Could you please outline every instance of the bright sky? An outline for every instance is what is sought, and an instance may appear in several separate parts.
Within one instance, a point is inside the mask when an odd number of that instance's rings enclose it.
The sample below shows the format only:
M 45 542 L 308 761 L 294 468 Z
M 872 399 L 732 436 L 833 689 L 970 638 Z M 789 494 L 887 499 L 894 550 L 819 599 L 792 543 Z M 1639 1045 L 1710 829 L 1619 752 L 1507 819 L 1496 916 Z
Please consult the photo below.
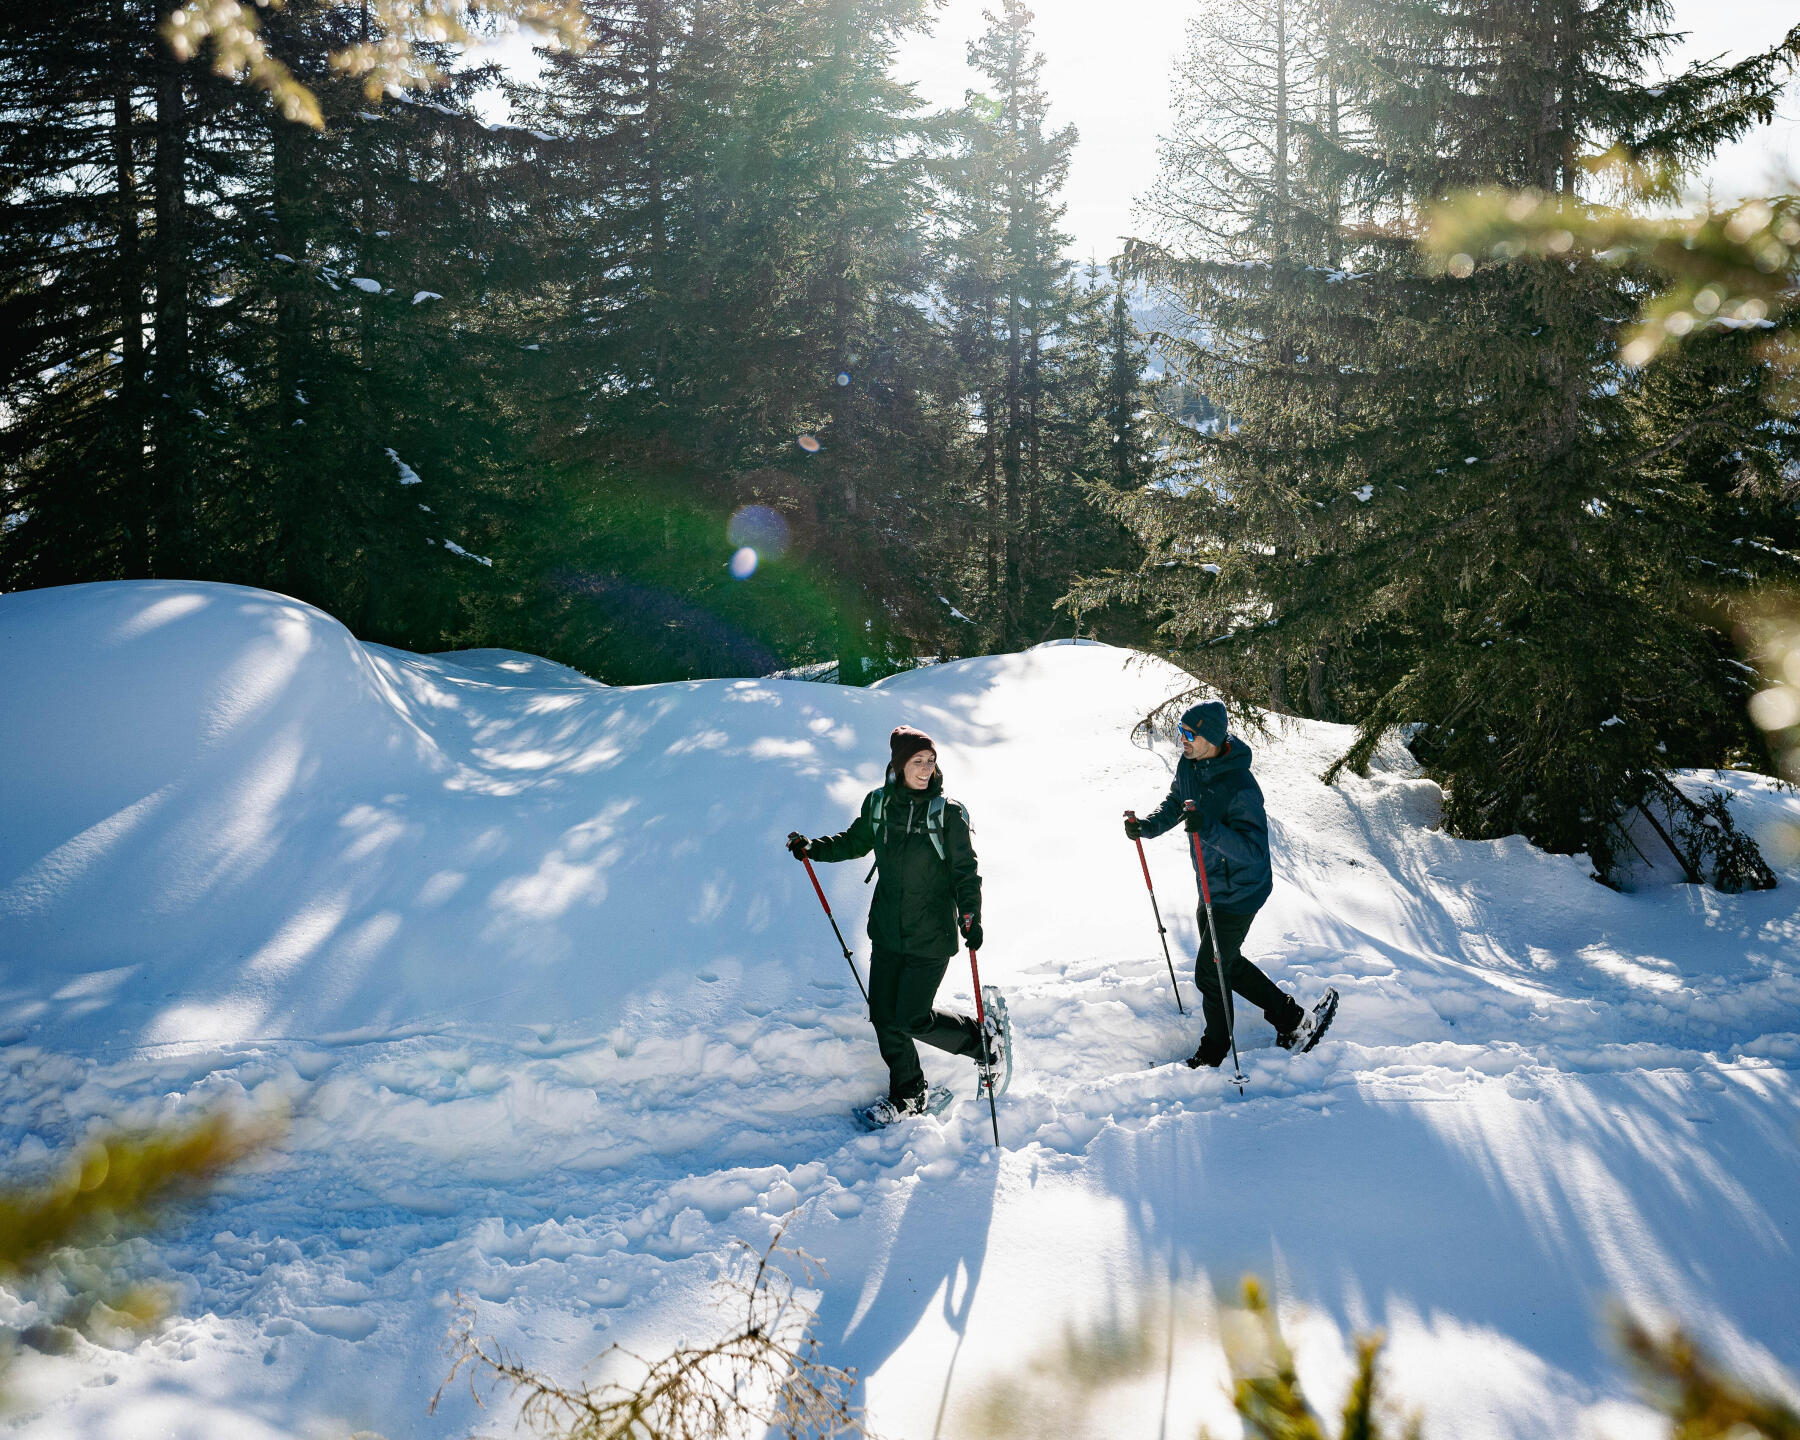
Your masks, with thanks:
M 1117 250 L 1119 237 L 1133 232 L 1133 203 L 1155 180 L 1157 145 L 1168 115 L 1169 73 L 1195 0 L 1038 0 L 1034 30 L 1045 57 L 1044 83 L 1051 98 L 1053 124 L 1075 123 L 1080 135 L 1065 193 L 1065 227 L 1073 236 L 1076 257 L 1106 259 Z M 1714 55 L 1733 59 L 1774 45 L 1795 21 L 1795 0 L 1674 0 L 1674 29 L 1688 31 L 1688 41 L 1668 59 L 1672 69 Z M 957 105 L 976 77 L 966 64 L 966 44 L 983 29 L 983 10 L 998 7 L 999 0 L 943 0 L 934 33 L 906 44 L 897 60 L 900 75 L 918 84 L 921 96 L 934 108 Z M 1779 120 L 1724 152 L 1706 174 L 1720 199 L 1800 181 L 1800 82 L 1783 97 Z M 515 35 L 491 52 L 516 71 L 530 71 L 529 40 Z
M 1194 0 L 1037 0 L 1035 32 L 1046 61 L 1043 80 L 1051 99 L 1053 124 L 1075 123 L 1080 134 L 1066 191 L 1066 228 L 1075 238 L 1076 256 L 1106 259 L 1133 228 L 1132 203 L 1154 181 L 1158 138 L 1166 125 L 1169 71 Z M 1673 66 L 1720 54 L 1733 58 L 1774 45 L 1797 18 L 1793 0 L 1674 0 L 1675 29 L 1689 31 L 1689 40 L 1671 60 Z M 935 106 L 955 105 L 976 77 L 966 64 L 966 45 L 983 27 L 982 10 L 998 7 L 998 0 L 945 0 L 934 35 L 912 41 L 900 55 L 899 74 L 918 83 L 922 97 Z M 1774 185 L 1782 171 L 1800 179 L 1800 84 L 1785 95 L 1779 121 L 1723 154 L 1709 173 L 1720 198 Z

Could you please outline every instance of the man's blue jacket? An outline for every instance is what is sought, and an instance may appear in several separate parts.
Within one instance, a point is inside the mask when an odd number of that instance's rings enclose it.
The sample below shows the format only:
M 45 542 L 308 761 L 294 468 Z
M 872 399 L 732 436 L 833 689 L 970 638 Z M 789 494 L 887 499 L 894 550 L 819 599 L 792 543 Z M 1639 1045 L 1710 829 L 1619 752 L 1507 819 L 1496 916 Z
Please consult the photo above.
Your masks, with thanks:
M 1143 837 L 1158 836 L 1182 822 L 1184 801 L 1193 800 L 1200 819 L 1200 834 L 1214 909 L 1229 913 L 1252 913 L 1261 907 L 1273 890 L 1263 792 L 1250 772 L 1252 751 L 1240 738 L 1229 734 L 1221 752 L 1209 760 L 1180 759 L 1168 795 L 1156 811 L 1140 820 Z

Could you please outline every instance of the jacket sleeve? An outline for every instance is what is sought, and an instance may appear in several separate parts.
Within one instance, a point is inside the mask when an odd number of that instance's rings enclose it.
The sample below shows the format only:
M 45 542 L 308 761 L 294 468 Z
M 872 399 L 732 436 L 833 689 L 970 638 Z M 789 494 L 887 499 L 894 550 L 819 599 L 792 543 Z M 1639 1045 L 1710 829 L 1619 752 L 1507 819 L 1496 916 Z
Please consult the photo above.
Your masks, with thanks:
M 859 858 L 870 853 L 874 845 L 874 828 L 868 816 L 869 805 L 866 798 L 855 820 L 846 830 L 832 835 L 809 840 L 808 855 L 812 858 L 824 862 L 835 862 Z
M 1204 850 L 1217 851 L 1234 866 L 1253 872 L 1268 865 L 1267 822 L 1263 804 L 1248 786 L 1237 789 L 1231 797 L 1217 823 L 1204 827 L 1200 836 Z
M 972 843 L 972 831 L 966 811 L 960 803 L 949 801 L 944 810 L 944 834 L 946 855 L 956 902 L 959 931 L 961 917 L 966 914 L 974 915 L 978 923 L 981 915 L 981 882 L 976 855 Z
M 1182 809 L 1183 801 L 1180 791 L 1179 770 L 1165 798 L 1156 810 L 1149 815 L 1140 818 L 1141 834 L 1148 839 L 1161 835 L 1180 822 L 1183 813 Z

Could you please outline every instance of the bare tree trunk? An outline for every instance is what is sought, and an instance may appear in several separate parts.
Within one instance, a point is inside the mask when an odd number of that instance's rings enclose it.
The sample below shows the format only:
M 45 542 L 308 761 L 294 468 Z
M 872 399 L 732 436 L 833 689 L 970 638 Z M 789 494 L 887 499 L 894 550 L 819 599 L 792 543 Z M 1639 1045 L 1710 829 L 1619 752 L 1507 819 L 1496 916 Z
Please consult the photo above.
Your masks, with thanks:
M 155 225 L 154 250 L 154 358 L 153 445 L 155 478 L 153 510 L 155 517 L 149 572 L 161 576 L 190 574 L 195 561 L 193 486 L 180 438 L 185 426 L 190 366 L 185 187 L 188 125 L 182 71 L 173 57 L 161 56 L 158 62 L 156 86 L 155 153 L 152 176 Z
M 1278 656 L 1270 662 L 1268 674 L 1268 686 L 1269 708 L 1279 714 L 1292 714 L 1287 695 L 1285 664 L 1282 657 Z
M 986 506 L 985 573 L 987 609 L 990 617 L 999 617 L 1003 612 L 1003 602 L 1000 593 L 999 573 L 1002 532 L 1001 492 L 993 390 L 990 382 L 983 389 L 981 402 L 984 422 L 983 453 L 981 472 Z M 988 333 L 993 334 L 990 317 Z
M 310 141 L 310 132 L 281 117 L 271 119 L 271 165 L 272 201 L 279 251 L 294 262 L 278 271 L 275 305 L 276 376 L 279 394 L 276 412 L 283 441 L 278 448 L 280 472 L 277 502 L 278 555 L 285 585 L 292 594 L 306 595 L 310 588 L 303 567 L 306 550 L 305 477 L 300 454 L 304 443 L 298 434 L 305 422 L 302 400 L 310 316 L 306 270 L 308 244 L 300 200 L 306 181 L 302 146 Z
M 1324 720 L 1336 720 L 1336 711 L 1329 692 L 1328 675 L 1330 648 L 1329 644 L 1319 644 L 1309 658 L 1307 679 L 1308 705 L 1312 718 Z
M 145 464 L 145 348 L 144 337 L 145 283 L 141 253 L 139 203 L 134 150 L 134 67 L 128 57 L 133 19 L 122 0 L 113 0 L 111 16 L 121 57 L 118 67 L 119 89 L 113 94 L 111 140 L 117 208 L 117 263 L 121 361 L 117 389 L 122 473 L 127 487 L 123 563 L 127 577 L 151 574 L 152 483 Z
M 667 245 L 667 208 L 662 140 L 663 110 L 663 51 L 665 43 L 665 0 L 644 0 L 645 89 L 643 127 L 646 164 L 646 201 L 649 225 L 648 293 L 654 298 L 664 282 Z M 658 401 L 666 400 L 665 381 L 668 358 L 667 328 L 658 325 L 653 363 L 653 388 Z
M 1275 120 L 1273 181 L 1275 196 L 1272 241 L 1272 258 L 1277 262 L 1285 261 L 1289 252 L 1289 231 L 1291 222 L 1289 157 L 1290 143 L 1289 97 L 1290 93 L 1289 58 L 1287 32 L 1287 0 L 1276 0 L 1275 11 L 1276 24 L 1274 70 L 1275 86 Z

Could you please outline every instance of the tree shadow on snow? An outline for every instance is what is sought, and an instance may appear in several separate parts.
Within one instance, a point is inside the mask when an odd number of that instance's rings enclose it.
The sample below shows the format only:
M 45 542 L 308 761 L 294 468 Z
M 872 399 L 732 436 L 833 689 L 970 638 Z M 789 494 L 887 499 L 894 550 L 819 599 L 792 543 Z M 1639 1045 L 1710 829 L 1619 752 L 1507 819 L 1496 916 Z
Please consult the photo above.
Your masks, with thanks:
M 918 1177 L 906 1187 L 902 1216 L 885 1248 L 864 1253 L 858 1270 L 835 1264 L 815 1330 L 835 1362 L 855 1367 L 862 1376 L 873 1375 L 904 1344 L 908 1343 L 935 1306 L 937 1321 L 955 1337 L 943 1357 L 943 1381 L 938 1394 L 931 1397 L 937 1418 L 932 1437 L 940 1433 L 987 1254 L 999 1174 L 998 1164 L 963 1165 L 947 1178 Z M 940 1339 L 930 1342 L 941 1355 L 946 1344 Z

